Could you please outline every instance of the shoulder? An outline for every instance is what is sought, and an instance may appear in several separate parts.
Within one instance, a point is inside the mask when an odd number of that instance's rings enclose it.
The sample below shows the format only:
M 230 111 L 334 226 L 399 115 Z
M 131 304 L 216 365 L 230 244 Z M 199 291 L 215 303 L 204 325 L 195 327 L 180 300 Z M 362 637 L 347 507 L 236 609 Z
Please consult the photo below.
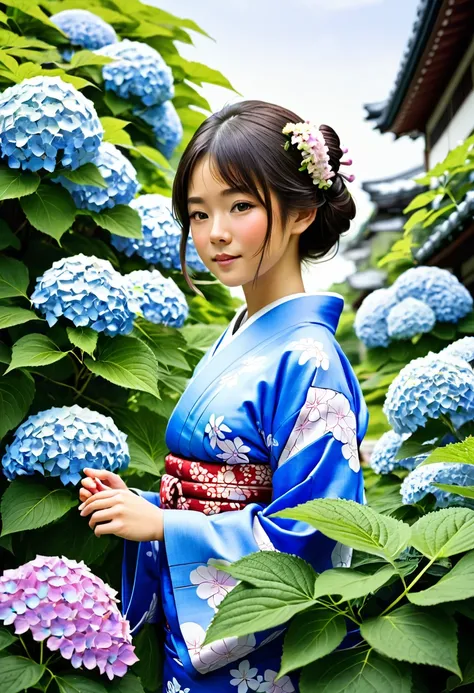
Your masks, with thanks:
M 340 362 L 339 354 L 340 349 L 331 331 L 323 325 L 312 323 L 303 323 L 287 331 L 282 337 L 280 345 L 281 362 L 283 366 L 291 370 L 297 370 L 306 365 L 306 370 L 314 372 L 318 370 L 327 371 L 332 364 Z

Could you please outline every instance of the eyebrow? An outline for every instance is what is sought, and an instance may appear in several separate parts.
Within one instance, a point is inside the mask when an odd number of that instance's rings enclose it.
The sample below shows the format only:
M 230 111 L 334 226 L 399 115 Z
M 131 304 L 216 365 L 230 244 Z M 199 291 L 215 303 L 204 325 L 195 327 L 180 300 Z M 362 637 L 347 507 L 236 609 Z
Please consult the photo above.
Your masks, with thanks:
M 233 187 L 231 188 L 227 188 L 221 191 L 220 195 L 224 197 L 244 192 L 241 188 Z M 188 198 L 187 203 L 190 204 L 194 203 L 201 204 L 205 203 L 204 198 L 197 196 L 193 196 Z

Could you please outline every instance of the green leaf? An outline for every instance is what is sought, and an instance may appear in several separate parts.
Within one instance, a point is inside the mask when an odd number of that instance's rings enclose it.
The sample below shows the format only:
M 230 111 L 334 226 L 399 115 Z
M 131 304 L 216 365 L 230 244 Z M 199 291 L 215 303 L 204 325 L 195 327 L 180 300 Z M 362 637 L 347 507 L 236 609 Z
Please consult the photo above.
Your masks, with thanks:
M 99 350 L 96 360 L 86 358 L 84 364 L 94 373 L 113 383 L 122 387 L 148 392 L 159 399 L 159 394 L 157 386 L 158 372 L 156 359 L 151 349 L 142 341 L 131 337 L 117 336 L 112 339 L 104 339 L 99 346 Z
M 1 166 L 0 169 L 0 200 L 18 198 L 30 195 L 36 191 L 40 183 L 40 178 L 38 174 L 30 171 L 23 171 L 19 169 L 13 169 Z
M 314 597 L 318 598 L 329 595 L 339 595 L 341 602 L 358 598 L 374 592 L 384 585 L 396 572 L 395 568 L 390 565 L 386 565 L 374 574 L 368 574 L 348 568 L 339 568 L 326 570 L 318 577 L 316 581 Z
M 59 693 L 107 693 L 107 689 L 102 684 L 98 682 L 76 674 L 68 675 L 56 676 L 55 680 L 59 689 Z
M 163 651 L 164 647 L 159 643 L 157 635 L 158 631 L 155 624 L 145 624 L 133 641 L 136 648 L 135 653 L 139 660 L 134 666 L 134 669 L 140 678 L 143 685 L 147 691 L 160 691 L 162 685 L 160 673 L 162 668 Z
M 113 682 L 109 683 L 107 687 L 108 693 L 144 693 L 144 689 L 139 678 L 129 671 L 123 678 L 115 677 Z M 155 669 L 157 666 L 157 662 L 155 659 L 154 665 Z M 157 687 L 152 690 L 158 690 L 158 687 Z
M 411 544 L 426 557 L 433 559 L 446 557 L 470 550 L 474 548 L 474 511 L 467 508 L 454 507 L 444 509 L 429 513 L 418 520 L 411 528 L 412 533 Z
M 413 213 L 407 221 L 404 226 L 405 233 L 407 233 L 413 229 L 417 225 L 422 223 L 430 214 L 430 210 L 424 208 L 417 211 Z
M 430 211 L 429 216 L 424 220 L 423 225 L 423 229 L 433 225 L 435 221 L 437 221 L 440 217 L 444 216 L 448 216 L 447 212 L 452 212 L 457 206 L 453 203 L 444 206 L 434 211 Z
M 161 476 L 164 472 L 164 459 L 168 451 L 165 441 L 165 433 L 167 422 L 164 418 L 146 409 L 140 409 L 139 413 L 128 411 L 122 415 L 115 416 L 115 420 L 120 429 L 128 434 L 128 443 L 130 454 L 130 468 L 156 476 Z
M 463 497 L 470 498 L 474 498 L 474 486 L 463 486 L 446 484 L 438 483 L 433 483 L 433 485 L 440 489 L 449 493 L 453 493 Z
M 117 235 L 130 238 L 142 238 L 143 234 L 142 230 L 141 219 L 137 211 L 129 206 L 124 204 L 119 204 L 109 209 L 105 209 L 99 213 L 84 210 L 79 213 L 91 216 L 97 225 Z
M 130 109 L 130 104 L 127 100 L 119 98 L 114 92 L 108 91 L 104 95 L 104 101 L 107 106 L 114 116 L 120 115 L 122 113 Z
M 456 333 L 456 326 L 451 324 L 445 323 L 437 323 L 433 329 L 431 330 L 431 334 L 438 338 L 443 340 L 450 341 L 454 340 Z
M 206 637 L 203 645 L 207 645 L 217 640 L 228 637 L 238 637 L 278 626 L 288 621 L 298 613 L 316 604 L 315 600 L 310 599 L 305 595 L 298 596 L 296 594 L 287 599 L 287 594 L 272 588 L 250 587 L 244 583 L 240 583 L 229 592 L 223 600 L 206 633 Z
M 15 8 L 28 15 L 38 20 L 49 27 L 54 28 L 57 32 L 62 34 L 63 32 L 59 29 L 54 24 L 43 11 L 35 2 L 31 2 L 31 0 L 2 0 L 3 4 L 10 7 Z
M 368 506 L 364 506 L 352 501 L 337 499 L 318 499 L 298 506 L 277 512 L 273 516 L 298 520 L 306 522 L 317 529 L 330 538 L 352 548 L 356 549 L 391 560 L 395 559 L 408 545 L 410 534 L 409 526 L 392 518 L 377 513 Z
M 430 190 L 417 195 L 403 211 L 403 214 L 407 214 L 415 210 L 426 206 L 434 200 L 440 194 L 438 190 Z
M 3 693 L 17 693 L 36 685 L 45 672 L 45 667 L 24 657 L 10 656 L 0 658 L 0 679 L 2 683 L 1 689 Z
M 0 250 L 4 250 L 5 248 L 12 247 L 17 250 L 21 249 L 21 244 L 19 239 L 11 230 L 7 223 L 2 219 L 0 219 Z
M 193 348 L 205 351 L 218 339 L 224 330 L 226 326 L 217 324 L 201 325 L 186 325 L 179 330 L 186 340 L 189 345 Z
M 54 238 L 59 242 L 62 236 L 71 226 L 74 221 L 77 209 L 74 202 L 68 191 L 58 185 L 50 185 L 42 183 L 34 194 L 21 198 L 20 203 L 25 214 L 32 226 L 44 233 Z
M 412 686 L 411 669 L 409 665 L 384 658 L 372 650 L 335 652 L 305 667 L 300 678 L 300 693 L 412 693 Z
M 457 649 L 456 622 L 445 611 L 428 610 L 409 605 L 405 605 L 385 615 L 370 619 L 361 624 L 361 634 L 367 642 L 379 652 L 389 658 L 415 663 L 442 667 L 456 674 L 461 674 L 457 660 Z
M 474 596 L 474 551 L 470 551 L 460 559 L 458 563 L 434 585 L 425 590 L 418 592 L 409 592 L 407 595 L 409 601 L 420 606 L 428 606 L 446 602 L 466 599 Z
M 76 498 L 66 489 L 50 489 L 39 484 L 26 482 L 19 478 L 12 481 L 3 495 L 1 503 L 1 510 L 3 526 L 2 531 L 2 536 L 21 531 L 35 529 L 51 523 L 61 517 L 77 504 Z
M 77 68 L 86 66 L 97 65 L 104 65 L 114 61 L 114 59 L 104 55 L 99 55 L 91 51 L 87 50 L 79 50 L 74 53 L 71 59 L 70 64 L 70 68 Z
M 26 373 L 22 371 L 18 371 L 7 374 L 0 378 L 0 440 L 8 431 L 17 427 L 21 422 L 27 413 L 32 403 L 35 393 L 35 386 L 34 379 Z
M 0 363 L 7 364 L 7 365 L 10 363 L 11 359 L 11 348 L 4 344 L 0 342 Z
M 1 627 L 0 630 L 0 650 L 3 650 L 18 639 L 6 628 Z
M 307 665 L 327 655 L 339 646 L 346 634 L 346 628 L 344 616 L 319 605 L 297 615 L 292 620 L 285 638 L 280 670 L 278 676 L 280 677 L 296 669 Z
M 450 444 L 444 447 L 436 448 L 419 466 L 441 462 L 446 463 L 451 463 L 474 464 L 474 437 L 470 436 L 461 442 Z
M 6 373 L 16 368 L 29 367 L 36 367 L 49 365 L 65 357 L 68 352 L 62 352 L 53 341 L 46 336 L 41 334 L 28 334 L 17 341 L 12 348 L 12 356 L 11 361 Z
M 107 183 L 100 172 L 99 168 L 93 163 L 89 162 L 74 170 L 61 170 L 60 175 L 70 181 L 78 185 L 84 185 L 102 188 L 107 188 Z
M 474 334 L 474 310 L 464 318 L 457 323 L 457 330 L 462 333 Z
M 133 143 L 128 133 L 124 129 L 131 122 L 111 117 L 102 117 L 100 120 L 104 130 L 104 141 L 108 142 L 115 145 L 120 145 L 133 147 Z
M 42 319 L 32 311 L 18 307 L 12 306 L 0 306 L 0 329 L 4 329 L 34 320 L 39 320 Z
M 156 149 L 152 147 L 145 145 L 138 146 L 134 146 L 129 149 L 139 154 L 148 161 L 153 164 L 161 168 L 166 169 L 170 169 L 170 165 L 168 161 L 164 155 Z
M 183 352 L 187 346 L 186 341 L 182 335 L 174 328 L 158 325 L 150 322 L 142 318 L 138 318 L 135 322 L 136 336 L 145 338 L 147 343 L 154 352 L 157 359 L 158 363 L 190 371 L 190 367 Z
M 175 94 L 173 98 L 173 103 L 177 109 L 190 105 L 194 105 L 205 110 L 211 111 L 212 110 L 208 101 L 192 87 L 184 82 L 182 82 L 175 85 Z
M 222 73 L 203 64 L 196 62 L 189 61 L 178 54 L 166 56 L 168 64 L 182 68 L 186 74 L 190 81 L 200 84 L 202 82 L 213 84 L 235 91 L 236 91 L 227 78 L 222 75 Z
M 7 298 L 21 296 L 28 298 L 26 293 L 29 281 L 28 270 L 24 264 L 17 260 L 7 257 L 0 257 L 0 298 Z
M 92 355 L 97 345 L 99 333 L 91 328 L 85 327 L 67 327 L 66 329 L 69 340 L 72 344 L 90 355 Z

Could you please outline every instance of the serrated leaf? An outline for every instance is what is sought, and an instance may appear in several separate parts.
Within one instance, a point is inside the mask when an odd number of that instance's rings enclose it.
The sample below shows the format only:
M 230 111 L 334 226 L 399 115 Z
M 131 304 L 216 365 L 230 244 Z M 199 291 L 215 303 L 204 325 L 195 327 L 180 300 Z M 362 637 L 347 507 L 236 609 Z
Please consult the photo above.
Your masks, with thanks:
M 76 674 L 68 675 L 58 676 L 54 677 L 60 693 L 107 693 L 107 689 L 102 684 L 98 682 Z
M 429 558 L 434 560 L 438 558 L 448 557 L 474 548 L 474 511 L 467 508 L 454 507 L 439 510 L 429 513 L 418 520 L 411 528 L 412 535 L 411 540 L 412 546 Z
M 423 208 L 425 209 L 420 209 L 416 211 L 411 215 L 407 221 L 404 226 L 405 233 L 407 233 L 413 229 L 417 225 L 422 223 L 430 214 L 430 210 Z
M 0 651 L 6 648 L 18 639 L 6 628 L 0 627 Z
M 184 82 L 182 82 L 175 85 L 175 94 L 173 98 L 173 102 L 176 108 L 178 108 L 190 105 L 194 105 L 205 110 L 211 111 L 212 110 L 208 101 L 192 87 Z
M 83 327 L 67 327 L 66 329 L 69 340 L 72 344 L 90 355 L 92 355 L 97 345 L 99 333 L 91 328 Z
M 92 186 L 102 188 L 107 188 L 108 185 L 97 166 L 91 162 L 85 164 L 74 170 L 61 170 L 60 175 L 70 181 L 78 185 L 85 186 Z
M 0 440 L 8 431 L 17 427 L 21 422 L 29 410 L 35 394 L 35 384 L 33 378 L 21 371 L 4 374 L 0 379 Z
M 370 508 L 352 501 L 337 499 L 317 499 L 298 506 L 294 508 L 289 508 L 274 514 L 275 517 L 289 518 L 306 522 L 317 529 L 330 538 L 352 548 L 356 549 L 391 560 L 396 559 L 407 546 L 410 538 L 410 529 L 408 525 L 389 517 L 381 515 Z
M 157 476 L 161 476 L 164 472 L 164 459 L 168 451 L 165 441 L 165 433 L 167 422 L 164 418 L 151 411 L 141 408 L 139 412 L 132 412 L 120 413 L 114 417 L 119 428 L 129 435 L 127 441 L 130 453 L 130 468 Z
M 102 117 L 100 121 L 104 129 L 104 141 L 115 145 L 119 145 L 133 147 L 133 143 L 128 133 L 123 129 L 130 124 L 130 121 L 123 120 L 112 117 Z
M 104 101 L 107 106 L 114 116 L 119 115 L 130 109 L 130 104 L 127 100 L 119 98 L 113 91 L 107 91 L 104 95 Z
M 470 436 L 461 442 L 450 444 L 444 447 L 436 448 L 419 466 L 441 462 L 446 463 L 451 463 L 474 464 L 474 437 Z
M 164 155 L 156 149 L 147 145 L 131 146 L 131 150 L 139 154 L 148 161 L 153 164 L 161 168 L 166 169 L 170 169 L 170 165 L 168 161 Z
M 474 498 L 474 486 L 466 486 L 454 485 L 438 483 L 437 482 L 432 484 L 438 488 L 449 493 L 457 494 L 457 495 L 468 498 Z
M 21 338 L 13 345 L 11 361 L 6 373 L 17 368 L 28 367 L 36 367 L 49 365 L 65 357 L 68 352 L 62 352 L 53 341 L 46 336 L 41 334 L 30 334 Z
M 45 671 L 45 667 L 27 658 L 14 656 L 0 657 L 0 679 L 2 683 L 1 687 L 2 693 L 18 693 L 33 686 L 38 683 Z
M 10 7 L 15 8 L 28 15 L 38 20 L 49 27 L 55 29 L 58 33 L 63 34 L 63 32 L 57 27 L 53 23 L 38 5 L 30 0 L 2 0 L 3 4 Z
M 280 670 L 278 676 L 280 677 L 294 670 L 305 666 L 329 654 L 339 646 L 346 634 L 346 628 L 344 616 L 321 606 L 317 606 L 302 613 L 296 615 L 292 620 L 285 638 Z
M 341 602 L 358 598 L 374 592 L 384 585 L 396 572 L 395 568 L 391 565 L 387 565 L 372 575 L 364 573 L 348 568 L 340 568 L 325 570 L 316 580 L 314 596 L 316 598 L 329 595 L 339 595 Z
M 440 194 L 438 190 L 430 190 L 420 194 L 415 197 L 403 211 L 403 214 L 407 214 L 415 210 L 426 206 L 434 200 Z
M 3 495 L 1 503 L 1 512 L 3 525 L 1 537 L 3 536 L 21 531 L 35 529 L 51 523 L 64 515 L 73 507 L 77 505 L 77 501 L 67 489 L 50 489 L 40 484 L 26 482 L 19 478 L 12 481 Z
M 114 59 L 108 56 L 103 55 L 99 55 L 91 51 L 87 50 L 77 50 L 73 55 L 70 62 L 70 68 L 76 68 L 94 65 L 104 65 L 114 61 Z
M 13 169 L 2 166 L 0 168 L 0 200 L 9 199 L 14 199 L 30 195 L 36 191 L 40 183 L 40 178 L 38 174 L 30 171 L 23 171 L 19 169 Z
M 32 311 L 18 307 L 12 306 L 0 306 L 0 329 L 4 329 L 34 320 L 40 320 L 41 318 Z
M 129 238 L 143 238 L 141 218 L 137 211 L 128 205 L 120 204 L 108 209 L 105 209 L 99 213 L 83 210 L 79 213 L 89 215 L 99 226 L 117 235 Z
M 57 185 L 50 185 L 42 183 L 34 194 L 21 198 L 20 203 L 25 214 L 29 221 L 35 228 L 52 237 L 59 242 L 62 236 L 71 226 L 74 221 L 77 209 L 74 202 L 68 191 Z
M 187 346 L 186 341 L 182 335 L 174 328 L 158 325 L 150 322 L 142 318 L 138 318 L 135 322 L 136 335 L 145 339 L 154 352 L 157 359 L 158 363 L 190 371 L 190 367 L 183 352 Z
M 412 679 L 410 666 L 404 663 L 389 660 L 381 656 L 372 650 L 334 652 L 304 668 L 300 680 L 300 693 L 412 693 Z
M 86 358 L 84 364 L 94 373 L 119 386 L 136 390 L 147 392 L 159 398 L 157 383 L 158 375 L 158 368 L 155 356 L 149 347 L 140 340 L 132 337 L 117 336 L 105 340 L 100 344 L 96 360 Z
M 418 592 L 409 592 L 407 596 L 410 602 L 420 606 L 428 606 L 446 602 L 466 599 L 474 596 L 474 551 L 471 551 L 463 556 L 457 564 L 434 585 L 425 590 Z
M 107 689 L 109 693 L 145 693 L 141 682 L 139 678 L 129 671 L 123 678 L 115 677 L 112 683 L 109 684 Z M 152 668 L 156 668 L 158 665 L 156 659 Z M 152 690 L 158 691 L 158 687 L 157 687 Z
M 189 345 L 193 348 L 205 351 L 217 340 L 225 329 L 225 325 L 213 324 L 207 325 L 187 325 L 179 329 L 179 331 L 184 337 Z
M 387 614 L 361 623 L 361 634 L 367 642 L 379 652 L 388 657 L 417 664 L 425 664 L 442 667 L 456 674 L 461 674 L 457 660 L 457 648 L 456 625 L 455 620 L 443 611 L 422 609 L 412 605 L 405 605 Z
M 245 583 L 240 583 L 229 592 L 221 603 L 217 612 L 207 630 L 204 645 L 208 645 L 216 640 L 233 636 L 237 637 L 250 634 L 278 626 L 288 621 L 298 613 L 316 604 L 315 600 L 310 599 L 306 596 L 290 595 L 284 594 L 279 590 L 272 588 L 250 587 Z

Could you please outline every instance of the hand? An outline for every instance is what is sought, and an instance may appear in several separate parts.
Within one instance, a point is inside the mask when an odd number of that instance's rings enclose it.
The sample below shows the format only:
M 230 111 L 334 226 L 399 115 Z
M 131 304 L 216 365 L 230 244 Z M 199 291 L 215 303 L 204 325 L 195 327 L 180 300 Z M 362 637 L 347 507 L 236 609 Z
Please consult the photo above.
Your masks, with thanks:
M 87 498 L 79 507 L 80 515 L 86 517 L 92 515 L 88 525 L 93 529 L 96 536 L 111 534 L 134 541 L 146 541 L 163 540 L 163 510 L 126 488 L 112 489 L 97 492 Z
M 86 478 L 82 479 L 81 482 L 82 487 L 79 492 L 79 496 L 82 503 L 93 495 L 101 491 L 112 489 L 122 489 L 126 490 L 127 486 L 123 480 L 118 475 L 106 470 L 90 468 L 86 468 L 82 471 L 86 474 Z

